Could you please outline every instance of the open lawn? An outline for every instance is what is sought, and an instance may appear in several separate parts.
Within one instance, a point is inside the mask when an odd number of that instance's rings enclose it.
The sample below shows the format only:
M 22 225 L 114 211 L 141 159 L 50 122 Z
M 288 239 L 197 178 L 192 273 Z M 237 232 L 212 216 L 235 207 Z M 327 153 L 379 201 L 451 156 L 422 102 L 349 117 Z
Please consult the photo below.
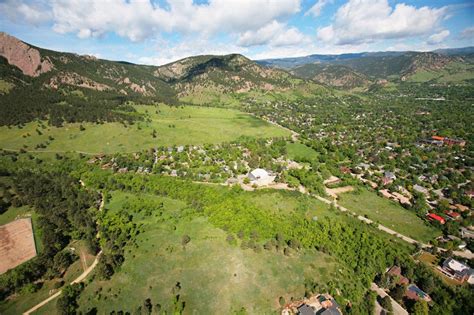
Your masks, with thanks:
M 214 227 L 203 217 L 180 219 L 173 223 L 169 221 L 161 222 L 154 216 L 143 218 L 135 214 L 134 221 L 142 225 L 141 232 L 136 238 L 137 246 L 128 245 L 126 249 L 125 262 L 118 273 L 108 281 L 95 281 L 87 286 L 80 299 L 81 311 L 86 311 L 96 306 L 99 313 L 109 314 L 112 310 L 133 312 L 149 297 L 154 305 L 158 303 L 170 314 L 173 309 L 173 299 L 176 294 L 180 294 L 180 300 L 185 302 L 184 314 L 230 314 L 244 307 L 250 314 L 266 314 L 279 310 L 278 300 L 280 296 L 285 296 L 288 302 L 291 296 L 300 297 L 304 295 L 304 280 L 309 277 L 322 285 L 330 280 L 335 281 L 342 276 L 338 270 L 346 269 L 337 264 L 332 257 L 312 250 L 294 252 L 289 256 L 273 251 L 256 252 L 250 249 L 242 249 L 236 245 L 230 245 L 226 240 L 226 233 Z M 165 198 L 142 195 L 139 197 L 153 199 L 159 203 L 164 202 L 163 211 L 164 215 L 180 212 L 184 206 L 181 202 Z M 105 206 L 112 211 L 120 209 L 120 205 L 127 199 L 132 200 L 138 196 L 114 191 L 111 202 Z M 190 235 L 191 241 L 183 248 L 181 241 L 184 234 Z M 172 292 L 178 281 L 182 289 Z
M 357 214 L 366 216 L 370 219 L 380 223 L 385 226 L 413 239 L 427 243 L 442 233 L 436 229 L 428 225 L 414 213 L 405 209 L 398 204 L 392 201 L 379 196 L 375 192 L 371 192 L 363 188 L 360 193 L 348 193 L 340 194 L 338 203 L 352 211 L 356 212 Z
M 290 159 L 297 161 L 308 161 L 316 158 L 317 156 L 317 152 L 313 149 L 301 143 L 297 142 L 293 143 L 287 143 L 286 150 L 287 148 L 287 153 Z
M 135 106 L 137 110 L 145 116 L 145 120 L 126 127 L 120 123 L 109 123 L 101 124 L 83 123 L 85 130 L 80 131 L 80 124 L 66 124 L 62 128 L 50 127 L 42 128 L 38 122 L 31 122 L 21 129 L 17 127 L 0 127 L 0 148 L 17 150 L 22 149 L 26 144 L 26 150 L 58 152 L 75 151 L 79 152 L 92 153 L 134 152 L 153 147 L 162 146 L 213 143 L 217 143 L 235 140 L 242 136 L 259 137 L 274 137 L 289 136 L 290 134 L 287 130 L 263 121 L 255 117 L 235 110 L 218 108 L 210 108 L 190 106 L 181 107 L 157 106 L 142 106 Z M 45 149 L 36 149 L 37 144 L 50 142 Z M 156 133 L 156 139 L 152 136 L 154 129 Z
M 290 214 L 297 213 L 304 213 L 306 218 L 311 219 L 316 217 L 319 218 L 332 216 L 341 214 L 337 211 L 332 212 L 329 205 L 307 195 L 292 191 L 279 191 L 265 190 L 263 191 L 257 191 L 253 193 L 249 193 L 252 199 L 252 201 L 256 206 L 269 212 L 277 214 L 278 213 Z

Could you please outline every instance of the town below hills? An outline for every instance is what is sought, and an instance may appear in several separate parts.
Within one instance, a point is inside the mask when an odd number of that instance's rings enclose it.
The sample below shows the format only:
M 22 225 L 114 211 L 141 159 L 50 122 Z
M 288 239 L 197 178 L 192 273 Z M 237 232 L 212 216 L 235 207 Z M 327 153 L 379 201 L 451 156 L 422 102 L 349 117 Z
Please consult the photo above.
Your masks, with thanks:
M 160 66 L 142 65 L 54 51 L 34 46 L 5 33 L 0 33 L 0 250 L 0 314 L 370 314 L 472 314 L 474 310 L 474 215 L 474 106 L 474 47 L 428 52 L 387 52 L 308 56 L 254 61 L 240 54 L 193 56 Z

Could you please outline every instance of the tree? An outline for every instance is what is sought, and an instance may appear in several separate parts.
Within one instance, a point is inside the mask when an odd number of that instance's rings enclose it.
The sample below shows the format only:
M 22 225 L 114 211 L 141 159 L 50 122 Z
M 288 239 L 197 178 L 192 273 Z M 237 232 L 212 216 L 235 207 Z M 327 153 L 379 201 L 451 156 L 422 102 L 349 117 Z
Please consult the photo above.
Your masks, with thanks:
M 383 309 L 384 308 L 388 313 L 392 313 L 393 311 L 392 303 L 391 302 L 391 298 L 388 296 L 384 296 L 386 297 L 382 298 L 380 303 Z
M 418 300 L 414 305 L 412 314 L 417 315 L 427 315 L 429 314 L 429 310 L 427 302 L 423 300 Z

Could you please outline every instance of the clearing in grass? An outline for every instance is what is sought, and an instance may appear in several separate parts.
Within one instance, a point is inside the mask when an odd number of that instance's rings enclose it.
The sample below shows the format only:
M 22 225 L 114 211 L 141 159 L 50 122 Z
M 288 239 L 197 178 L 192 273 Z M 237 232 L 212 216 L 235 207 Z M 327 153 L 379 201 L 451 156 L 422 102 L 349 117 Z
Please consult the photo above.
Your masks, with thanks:
M 255 117 L 235 110 L 218 108 L 210 108 L 190 106 L 173 107 L 164 105 L 154 106 L 136 105 L 137 111 L 144 116 L 144 121 L 136 122 L 132 125 L 125 126 L 120 123 L 110 123 L 98 124 L 88 123 L 78 124 L 67 124 L 63 127 L 58 128 L 48 126 L 44 123 L 34 122 L 29 123 L 21 129 L 17 127 L 0 127 L 0 147 L 4 149 L 19 150 L 23 148 L 28 151 L 59 152 L 75 151 L 93 154 L 97 153 L 134 152 L 159 146 L 164 146 L 226 142 L 235 140 L 242 136 L 246 136 L 258 138 L 277 137 L 286 137 L 290 135 L 289 131 L 261 120 Z M 38 148 L 39 144 L 45 144 L 46 148 Z
M 413 212 L 403 208 L 398 204 L 392 201 L 379 196 L 375 193 L 362 188 L 361 190 L 353 193 L 349 193 L 339 194 L 339 204 L 360 215 L 366 216 L 370 219 L 411 238 L 427 243 L 442 233 L 435 228 L 428 225 Z
M 296 161 L 310 161 L 314 159 L 318 156 L 318 153 L 313 149 L 301 143 L 297 142 L 293 143 L 287 143 L 286 147 L 289 158 Z

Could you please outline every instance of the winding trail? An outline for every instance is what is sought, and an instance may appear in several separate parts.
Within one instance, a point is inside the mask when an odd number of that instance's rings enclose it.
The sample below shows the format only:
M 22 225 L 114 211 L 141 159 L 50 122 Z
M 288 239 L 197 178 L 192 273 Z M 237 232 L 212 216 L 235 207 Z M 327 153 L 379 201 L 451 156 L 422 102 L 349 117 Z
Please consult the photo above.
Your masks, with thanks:
M 97 265 L 99 261 L 100 257 L 102 253 L 101 249 L 96 256 L 94 262 L 80 275 L 69 284 L 74 284 L 79 283 L 84 281 L 87 277 L 94 269 Z M 62 291 L 63 290 L 59 290 L 59 291 L 52 295 L 47 298 L 33 307 L 23 313 L 23 315 L 28 315 L 37 310 L 51 301 L 55 299 L 61 295 Z M 105 204 L 105 199 L 103 194 L 101 192 L 101 201 L 99 209 L 101 212 Z M 80 179 L 81 186 L 85 186 L 84 182 Z
M 74 284 L 79 283 L 85 280 L 86 278 L 93 270 L 97 265 L 99 261 L 99 259 L 102 253 L 102 251 L 100 251 L 97 255 L 94 261 L 83 273 L 70 283 L 70 284 Z M 63 290 L 59 290 L 59 291 L 49 297 L 33 307 L 22 314 L 27 315 L 28 315 L 37 310 L 48 303 L 61 295 L 62 291 Z

